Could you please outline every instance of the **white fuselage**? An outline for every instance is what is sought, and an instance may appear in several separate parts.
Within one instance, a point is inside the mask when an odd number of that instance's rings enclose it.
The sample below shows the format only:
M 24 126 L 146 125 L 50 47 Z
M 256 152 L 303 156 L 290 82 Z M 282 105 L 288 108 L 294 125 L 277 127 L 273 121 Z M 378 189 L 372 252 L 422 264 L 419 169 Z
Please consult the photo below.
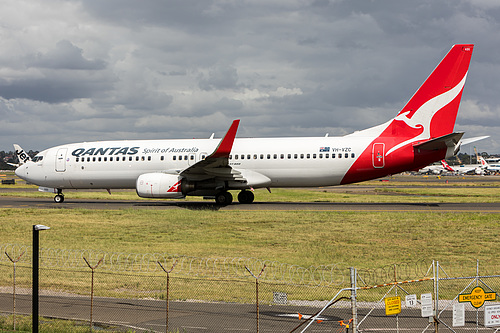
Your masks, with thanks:
M 203 159 L 215 150 L 221 140 L 215 139 L 191 139 L 189 140 L 156 140 L 110 141 L 79 143 L 58 146 L 40 152 L 34 160 L 23 165 L 16 172 L 20 177 L 40 186 L 58 188 L 72 188 L 87 189 L 91 188 L 122 189 L 135 188 L 137 179 L 141 174 L 157 172 L 175 174 Z M 338 185 L 347 171 L 373 138 L 347 137 L 264 138 L 251 138 L 235 139 L 229 161 L 229 167 L 244 172 L 250 170 L 269 179 L 254 187 L 292 187 Z

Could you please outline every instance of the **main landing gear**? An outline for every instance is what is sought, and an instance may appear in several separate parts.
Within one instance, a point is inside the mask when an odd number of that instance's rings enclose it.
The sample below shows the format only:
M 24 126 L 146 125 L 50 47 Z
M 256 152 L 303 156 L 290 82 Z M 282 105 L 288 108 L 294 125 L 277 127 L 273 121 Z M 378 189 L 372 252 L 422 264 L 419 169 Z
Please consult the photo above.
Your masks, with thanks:
M 215 198 L 216 204 L 225 206 L 231 204 L 233 200 L 233 198 L 232 194 L 226 191 L 223 191 L 216 194 Z M 238 195 L 238 201 L 242 204 L 249 204 L 253 202 L 254 200 L 254 196 L 253 192 L 245 190 L 242 190 Z
M 62 192 L 62 189 L 57 189 L 57 194 L 54 198 L 54 202 L 56 203 L 60 203 L 64 202 L 64 196 Z

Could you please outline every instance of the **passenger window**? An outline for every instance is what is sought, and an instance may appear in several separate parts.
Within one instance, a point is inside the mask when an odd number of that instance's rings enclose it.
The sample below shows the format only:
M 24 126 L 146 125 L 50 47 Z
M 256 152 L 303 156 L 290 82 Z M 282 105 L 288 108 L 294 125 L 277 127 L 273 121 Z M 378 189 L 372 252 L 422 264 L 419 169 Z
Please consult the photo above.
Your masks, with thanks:
M 340 152 L 338 155 L 338 158 L 342 158 L 342 154 Z
M 319 156 L 320 160 L 321 159 L 323 158 L 323 154 L 320 153 Z
M 245 159 L 245 155 L 241 155 L 241 158 L 242 160 Z
M 304 158 L 304 154 L 300 154 L 300 158 L 303 159 Z
M 316 159 L 316 154 L 313 154 L 313 159 Z
M 251 159 L 251 155 L 249 153 L 247 156 L 247 159 Z
M 176 156 L 174 154 L 173 158 L 174 162 L 176 160 Z
M 188 160 L 188 156 L 186 154 L 184 157 L 184 160 Z
M 281 154 L 280 157 L 282 159 L 284 159 L 285 155 L 284 157 L 284 154 Z
M 307 159 L 310 159 L 310 154 L 305 155 L 307 156 Z
M 269 154 L 267 154 L 267 159 L 271 159 L 271 155 Z
M 277 154 L 274 154 L 273 157 L 275 159 L 277 159 L 278 155 L 277 157 Z
M 291 153 L 290 155 L 289 153 L 287 156 L 288 159 L 291 159 L 292 157 Z
M 194 155 L 191 155 L 190 158 L 192 160 L 194 160 Z
M 139 156 L 136 156 L 136 161 L 139 161 Z
M 264 155 L 262 153 L 260 156 L 260 159 L 264 159 Z
M 235 160 L 238 160 L 238 155 L 235 155 Z
M 297 159 L 298 158 L 298 154 L 294 154 L 294 159 Z
M 164 161 L 164 156 L 161 156 L 160 159 L 162 161 Z
M 325 155 L 325 158 L 329 158 L 329 154 L 327 152 Z
M 107 157 L 104 157 L 104 162 L 107 162 Z
M 346 152 L 344 157 L 347 158 L 349 157 L 349 154 L 347 153 Z
M 355 153 L 351 153 L 351 158 L 355 158 Z

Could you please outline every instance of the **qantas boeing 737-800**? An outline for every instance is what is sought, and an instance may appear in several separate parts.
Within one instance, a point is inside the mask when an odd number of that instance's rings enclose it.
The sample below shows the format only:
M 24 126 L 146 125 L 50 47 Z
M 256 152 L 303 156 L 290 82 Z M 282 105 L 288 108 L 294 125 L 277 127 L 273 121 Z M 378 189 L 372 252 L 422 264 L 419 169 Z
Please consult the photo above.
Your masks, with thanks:
M 251 189 L 279 187 L 307 187 L 341 185 L 373 179 L 400 172 L 420 169 L 432 163 L 454 155 L 458 152 L 463 134 L 453 131 L 473 49 L 471 43 L 452 46 L 452 48 L 400 112 L 392 119 L 380 125 L 340 137 L 260 138 L 236 138 L 239 120 L 234 121 L 222 139 L 157 140 L 106 141 L 67 144 L 44 150 L 30 160 L 20 147 L 16 147 L 22 164 L 16 170 L 16 175 L 45 189 L 50 188 L 57 194 L 53 200 L 60 203 L 65 199 L 61 191 L 68 189 L 135 189 L 140 197 L 155 198 L 183 198 L 188 195 L 211 197 L 219 204 L 230 204 L 233 198 L 229 190 L 240 190 L 238 197 L 239 203 L 251 203 L 255 199 Z

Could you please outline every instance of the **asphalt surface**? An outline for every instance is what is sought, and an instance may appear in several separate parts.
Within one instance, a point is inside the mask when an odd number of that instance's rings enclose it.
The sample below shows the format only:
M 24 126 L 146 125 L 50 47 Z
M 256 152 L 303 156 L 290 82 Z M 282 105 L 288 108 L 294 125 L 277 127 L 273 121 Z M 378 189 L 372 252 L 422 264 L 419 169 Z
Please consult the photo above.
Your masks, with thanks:
M 0 208 L 13 208 L 76 209 L 80 208 L 89 209 L 117 210 L 124 209 L 150 209 L 161 210 L 176 209 L 199 210 L 216 210 L 227 211 L 231 210 L 246 211 L 293 211 L 297 210 L 310 211 L 389 211 L 412 212 L 422 211 L 433 212 L 469 212 L 500 213 L 500 203 L 429 203 L 423 202 L 417 203 L 318 203 L 258 202 L 251 204 L 244 204 L 234 203 L 228 206 L 221 207 L 209 201 L 194 202 L 190 201 L 162 201 L 106 200 L 71 199 L 69 194 L 64 202 L 57 204 L 50 198 L 38 198 L 0 197 Z
M 257 332 L 256 304 L 238 304 L 234 303 L 171 301 L 169 307 L 168 332 L 193 332 Z M 98 327 L 103 323 L 134 330 L 138 332 L 166 332 L 166 301 L 107 298 L 95 297 L 93 305 L 93 322 Z M 411 309 L 403 307 L 398 319 L 394 316 L 386 316 L 382 305 L 373 303 L 370 307 L 358 307 L 358 320 L 361 324 L 360 328 L 370 328 L 370 332 L 396 332 L 396 326 L 399 331 L 421 333 L 429 324 L 429 319 L 421 316 L 421 310 L 417 308 Z M 259 332 L 289 332 L 302 323 L 301 327 L 295 332 L 300 332 L 306 325 L 305 320 L 318 312 L 322 307 L 260 304 L 259 309 Z M 90 322 L 90 297 L 40 296 L 39 309 L 41 316 Z M 346 321 L 352 317 L 348 301 L 341 305 L 334 304 L 319 317 L 320 321 L 312 324 L 307 332 L 340 332 L 340 321 Z M 16 313 L 29 315 L 31 311 L 31 295 L 16 295 Z M 12 312 L 12 294 L 0 293 L 0 312 Z M 451 327 L 451 311 L 443 311 L 439 317 Z M 469 324 L 476 322 L 476 311 L 466 311 L 466 319 Z M 300 321 L 299 314 L 304 315 Z

